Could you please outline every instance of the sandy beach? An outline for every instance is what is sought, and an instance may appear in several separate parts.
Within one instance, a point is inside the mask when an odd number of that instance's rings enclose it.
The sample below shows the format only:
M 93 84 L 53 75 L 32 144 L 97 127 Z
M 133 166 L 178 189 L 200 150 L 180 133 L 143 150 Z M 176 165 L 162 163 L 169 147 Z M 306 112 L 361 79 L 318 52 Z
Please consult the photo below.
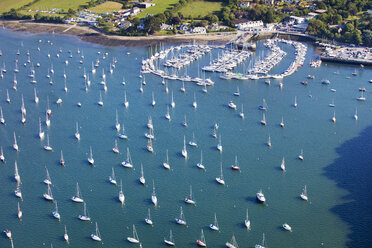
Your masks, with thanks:
M 37 23 L 30 21 L 6 20 L 0 20 L 0 25 L 15 31 L 24 31 L 34 33 L 56 33 L 60 34 L 73 35 L 84 41 L 109 46 L 149 46 L 161 43 L 166 44 L 188 42 L 199 41 L 197 42 L 220 43 L 225 43 L 230 41 L 235 38 L 235 34 L 227 34 L 221 33 L 201 35 L 196 35 L 192 34 L 188 35 L 153 36 L 130 37 L 126 36 L 108 35 L 102 33 L 92 28 L 87 26 L 63 24 L 41 23 Z

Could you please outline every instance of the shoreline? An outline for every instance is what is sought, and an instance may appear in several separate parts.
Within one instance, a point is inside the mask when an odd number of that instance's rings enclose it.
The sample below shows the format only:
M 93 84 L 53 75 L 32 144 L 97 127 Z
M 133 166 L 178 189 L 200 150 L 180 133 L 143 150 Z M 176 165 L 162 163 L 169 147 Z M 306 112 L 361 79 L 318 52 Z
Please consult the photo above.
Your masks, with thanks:
M 0 25 L 17 32 L 29 32 L 34 34 L 47 33 L 55 33 L 75 36 L 83 41 L 106 46 L 126 46 L 130 47 L 141 46 L 148 46 L 157 45 L 160 43 L 166 44 L 183 43 L 188 43 L 196 41 L 203 43 L 227 43 L 235 38 L 237 34 L 213 33 L 214 34 L 198 35 L 193 34 L 187 35 L 150 36 L 129 36 L 107 35 L 92 28 L 87 26 L 47 23 L 39 23 L 31 21 L 9 20 L 0 20 Z

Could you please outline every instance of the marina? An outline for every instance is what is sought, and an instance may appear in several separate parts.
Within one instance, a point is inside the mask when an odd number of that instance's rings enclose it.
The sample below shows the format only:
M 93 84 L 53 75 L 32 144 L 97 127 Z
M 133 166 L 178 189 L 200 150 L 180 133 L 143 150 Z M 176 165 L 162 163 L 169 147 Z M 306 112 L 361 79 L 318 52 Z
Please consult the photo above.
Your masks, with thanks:
M 0 128 L 1 164 L 2 198 L 6 207 L 0 212 L 1 228 L 6 231 L 0 241 L 0 247 L 10 247 L 10 238 L 15 247 L 39 246 L 70 247 L 99 247 L 125 247 L 132 243 L 147 247 L 169 244 L 184 247 L 206 244 L 210 247 L 253 247 L 258 243 L 270 247 L 318 247 L 322 242 L 328 247 L 345 247 L 351 230 L 342 218 L 330 210 L 344 202 L 345 191 L 324 175 L 324 171 L 339 155 L 336 150 L 341 144 L 356 137 L 372 123 L 370 112 L 370 69 L 324 64 L 313 69 L 308 62 L 316 56 L 313 46 L 293 41 L 275 40 L 258 43 L 256 53 L 232 50 L 219 45 L 205 45 L 191 44 L 169 47 L 151 55 L 153 49 L 117 47 L 111 48 L 84 43 L 68 36 L 15 34 L 3 29 L 0 33 L 2 39 L 0 63 L 7 72 L 0 81 L 0 105 L 4 123 Z M 199 52 L 198 57 L 183 66 L 164 66 L 165 61 L 174 59 L 176 65 Z M 225 69 L 235 75 L 228 81 L 220 79 Z M 307 75 L 317 75 L 305 88 L 300 82 L 306 80 Z M 14 70 L 17 66 L 17 91 L 13 90 Z M 198 86 L 186 82 L 212 86 L 206 93 Z M 33 64 L 34 75 L 36 83 L 30 82 L 29 75 Z M 209 66 L 220 68 L 221 72 L 204 70 Z M 356 71 L 355 82 L 346 79 Z M 256 74 L 260 74 L 256 80 L 244 78 Z M 23 125 L 20 120 L 22 113 L 27 120 Z M 331 121 L 336 111 L 337 123 Z M 248 73 L 250 68 L 256 68 L 253 74 Z M 322 85 L 322 78 L 331 83 Z M 91 80 L 89 87 L 84 75 Z M 331 234 L 324 236 L 327 230 L 332 230 Z M 269 85 L 264 79 L 273 79 Z M 338 103 L 329 109 L 329 103 Z M 278 87 L 283 80 L 285 87 Z

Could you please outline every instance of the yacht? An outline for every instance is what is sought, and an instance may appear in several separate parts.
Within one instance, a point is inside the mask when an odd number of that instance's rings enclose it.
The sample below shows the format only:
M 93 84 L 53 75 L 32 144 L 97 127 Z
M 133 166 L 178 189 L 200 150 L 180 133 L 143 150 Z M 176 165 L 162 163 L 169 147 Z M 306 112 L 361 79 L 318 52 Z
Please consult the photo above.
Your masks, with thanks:
M 164 237 L 164 243 L 170 246 L 175 246 L 175 242 L 172 234 L 172 230 L 170 230 L 170 235 L 169 239 L 165 239 Z
M 158 201 L 157 198 L 155 190 L 154 179 L 153 182 L 153 190 L 151 198 L 151 200 L 155 207 L 156 206 L 157 206 Z
M 354 119 L 357 120 L 358 120 L 357 107 L 355 110 Z
M 185 136 L 184 137 L 184 143 L 183 147 L 182 152 L 181 152 L 183 157 L 186 159 L 187 159 L 188 155 L 186 147 Z
M 0 146 L 0 159 L 4 164 L 5 162 L 5 156 L 4 155 L 2 146 Z
M 22 195 L 21 191 L 20 186 L 21 185 L 17 184 L 17 187 L 15 191 L 14 192 L 16 197 L 20 198 L 21 199 L 22 199 Z
M 110 177 L 109 175 L 109 182 L 112 184 L 117 185 L 117 183 L 115 175 L 114 169 L 112 166 L 112 173 Z
M 172 90 L 171 99 L 171 107 L 174 108 L 175 108 L 175 104 L 173 95 L 173 91 Z
M 152 105 L 153 107 L 157 104 L 156 103 L 154 96 L 154 92 L 152 92 Z
M 55 201 L 55 211 L 52 212 L 53 217 L 59 220 L 60 220 L 61 217 L 58 211 L 58 208 L 57 201 Z
M 265 234 L 263 234 L 263 236 L 262 243 L 260 244 L 255 245 L 255 248 L 265 248 Z
M 76 122 L 76 128 L 75 137 L 79 142 L 80 140 L 80 135 L 79 131 L 78 122 Z
M 143 166 L 141 162 L 141 176 L 139 180 L 142 185 L 145 185 L 146 180 L 145 179 L 143 171 Z
M 303 153 L 303 149 L 301 149 L 301 152 L 299 156 L 298 157 L 302 162 L 304 159 Z
M 243 108 L 243 103 L 241 106 L 241 110 L 239 114 L 239 115 L 243 120 L 245 117 L 245 116 Z
M 17 213 L 18 219 L 22 219 L 23 214 L 20 208 L 20 205 L 18 201 L 18 212 Z
M 70 199 L 73 201 L 77 203 L 83 203 L 84 201 L 81 196 L 80 190 L 79 188 L 78 181 L 76 184 L 76 195 L 75 195 Z
M 166 151 L 166 160 L 167 161 L 163 162 L 163 167 L 167 169 L 170 169 L 170 167 L 168 155 L 168 148 Z
M 49 151 L 53 151 L 52 147 L 50 145 L 49 140 L 49 136 L 47 133 L 47 143 L 44 147 L 44 150 Z
M 216 179 L 217 183 L 222 184 L 220 185 L 225 185 L 225 183 L 223 175 L 222 166 L 222 161 L 220 164 L 220 177 L 217 177 Z
M 248 213 L 248 209 L 247 207 L 246 214 L 246 218 L 244 222 L 245 225 L 248 230 L 250 230 L 251 226 L 251 223 L 249 219 Z
M 362 90 L 361 95 L 361 96 L 356 99 L 359 101 L 366 101 L 366 96 L 365 98 Z
M 12 235 L 10 230 L 8 229 L 7 229 L 2 232 L 4 232 L 8 239 L 12 240 Z
M 187 127 L 188 126 L 186 118 L 186 114 L 184 117 L 184 122 L 181 124 L 185 127 Z
M 43 180 L 44 183 L 50 185 L 52 184 L 48 169 L 45 167 L 46 171 L 46 179 Z
M 195 110 L 197 107 L 196 96 L 194 92 L 194 100 L 192 104 Z
M 69 235 L 68 237 L 67 231 L 66 224 L 65 227 L 64 239 L 68 244 L 69 242 Z
M 36 88 L 34 88 L 34 100 L 37 105 L 39 102 L 39 97 L 38 99 Z
M 232 94 L 235 96 L 240 96 L 240 92 L 239 87 L 237 87 L 237 91 Z
M 286 171 L 285 162 L 285 158 L 283 157 L 280 168 L 281 168 L 281 169 L 284 173 Z
M 120 130 L 120 125 L 118 121 L 118 113 L 116 109 L 116 118 L 115 127 L 117 132 L 121 131 Z
M 238 248 L 238 246 L 237 242 L 235 238 L 235 235 L 233 235 L 231 240 L 230 242 L 226 242 L 226 247 L 231 248 Z
M 205 247 L 207 246 L 204 234 L 203 229 L 201 229 L 201 237 L 200 239 L 196 241 L 197 245 L 201 247 Z
M 94 165 L 94 161 L 95 163 L 93 156 L 92 149 L 90 145 L 90 155 L 87 160 L 89 161 L 87 162 L 91 165 Z
M 270 149 L 272 146 L 271 139 L 270 135 L 269 135 L 267 144 Z
M 91 234 L 90 238 L 91 236 L 91 240 L 92 239 L 95 241 L 101 242 L 102 241 L 101 236 L 99 232 L 98 225 L 96 221 L 96 232 L 95 234 Z
M 6 102 L 9 103 L 11 102 L 8 90 L 7 88 L 6 93 L 7 91 Z
M 302 199 L 306 201 L 308 201 L 308 198 L 306 184 L 305 186 L 302 193 L 300 195 L 301 199 Z
M 180 225 L 185 225 L 187 224 L 185 219 L 184 216 L 182 206 L 180 208 L 180 217 L 175 219 L 176 223 Z
M 266 120 L 265 113 L 263 113 L 263 117 L 261 121 L 261 124 L 264 126 L 266 126 L 267 122 L 266 124 Z
M 3 114 L 2 108 L 0 106 L 0 122 L 1 124 L 5 124 L 5 120 Z
M 153 153 L 154 151 L 152 144 L 152 139 L 148 139 L 147 149 L 149 153 L 150 152 Z
M 127 156 L 126 160 L 122 162 L 122 166 L 125 167 L 129 168 L 133 168 L 133 164 L 130 153 L 129 148 L 128 146 L 127 148 Z
M 149 207 L 148 209 L 148 215 L 145 219 L 146 224 L 151 225 L 153 225 L 153 221 L 151 220 L 150 209 Z
M 48 189 L 47 193 L 44 193 L 43 195 L 44 199 L 48 201 L 52 201 L 54 200 L 52 192 L 49 184 L 47 185 Z
M 45 119 L 45 123 L 47 127 L 50 127 L 51 122 L 50 121 L 49 116 L 50 115 L 46 114 Z
M 115 145 L 112 149 L 114 153 L 118 154 L 119 152 L 118 143 L 117 145 L 117 141 L 115 138 Z
M 100 97 L 98 103 L 99 106 L 103 106 L 103 104 L 102 95 L 100 91 Z
M 14 131 L 14 142 L 13 147 L 15 151 L 16 149 L 17 153 L 19 150 L 18 143 L 17 145 L 16 135 Z
M 240 170 L 240 168 L 238 164 L 237 156 L 235 156 L 235 163 L 231 166 L 232 170 Z
M 124 93 L 124 104 L 125 108 L 128 108 L 129 106 L 129 101 L 127 99 L 126 94 L 126 90 Z
M 209 227 L 210 229 L 215 231 L 219 231 L 219 228 L 217 220 L 216 213 L 214 215 L 214 223 L 209 225 Z
M 280 124 L 280 125 L 283 129 L 285 126 L 283 116 Z
M 336 123 L 335 110 L 332 118 L 332 122 L 335 123 Z
M 17 161 L 15 161 L 15 169 L 14 178 L 18 185 L 19 184 L 20 184 L 21 181 L 19 171 L 18 170 Z
M 165 116 L 165 117 L 169 122 L 171 119 L 171 117 L 169 111 L 169 106 L 167 106 L 167 112 Z
M 236 110 L 237 108 L 236 104 L 233 103 L 233 101 L 229 101 L 228 105 L 229 107 L 230 108 Z
M 262 190 L 261 190 L 257 193 L 256 194 L 256 199 L 257 199 L 259 203 L 265 203 L 266 199 L 263 193 L 262 194 Z
M 189 197 L 186 197 L 184 201 L 185 201 L 185 203 L 193 205 L 194 205 L 197 203 L 193 200 L 192 195 L 192 187 L 190 184 L 190 193 Z
M 217 150 L 221 152 L 223 151 L 223 149 L 221 141 L 221 135 L 219 135 L 219 143 L 217 145 Z
M 41 122 L 40 116 L 39 118 L 39 136 L 40 140 L 43 140 L 45 136 L 44 131 L 42 131 Z
M 295 95 L 294 106 L 293 104 L 294 108 L 297 108 L 298 104 L 297 103 L 297 97 Z
M 334 100 L 335 99 L 332 99 L 332 103 L 329 104 L 329 107 L 335 107 Z
M 189 145 L 193 147 L 197 147 L 197 144 L 195 140 L 195 136 L 193 132 L 193 138 L 190 142 L 189 140 Z
M 123 204 L 125 203 L 125 198 L 122 188 L 122 181 L 120 181 L 120 189 L 118 198 L 122 205 Z
M 125 128 L 123 123 L 122 125 L 122 129 L 121 127 L 122 132 L 118 134 L 118 137 L 121 139 L 128 139 L 128 137 L 125 132 Z
M 196 164 L 197 167 L 203 170 L 205 170 L 205 167 L 203 163 L 203 154 L 201 149 L 201 157 L 200 162 Z
M 154 129 L 154 128 L 151 116 L 149 116 L 148 119 L 147 127 L 150 129 Z
M 131 237 L 127 237 L 127 240 L 131 243 L 139 244 L 138 243 L 140 242 L 138 236 L 137 232 L 136 231 L 135 225 L 133 225 L 133 236 Z
M 84 210 L 83 214 L 78 216 L 78 218 L 82 221 L 90 221 L 91 219 L 89 215 L 87 213 L 86 203 L 84 201 Z
M 63 156 L 63 152 L 61 149 L 60 161 L 60 165 L 64 166 L 65 165 L 65 161 Z
M 181 90 L 181 92 L 185 93 L 186 91 L 184 83 L 184 81 L 182 81 L 182 86 L 180 90 Z

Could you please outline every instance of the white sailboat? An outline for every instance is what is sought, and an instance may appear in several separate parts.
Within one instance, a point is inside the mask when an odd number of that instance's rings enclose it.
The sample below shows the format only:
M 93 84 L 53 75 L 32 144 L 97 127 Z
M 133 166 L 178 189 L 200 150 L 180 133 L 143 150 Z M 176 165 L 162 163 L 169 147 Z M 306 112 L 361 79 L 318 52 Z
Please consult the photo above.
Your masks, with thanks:
M 216 212 L 214 215 L 214 223 L 209 225 L 210 229 L 215 231 L 219 231 L 219 226 L 217 221 Z
M 152 144 L 152 139 L 148 139 L 147 150 L 152 153 L 154 152 L 154 150 Z
M 118 134 L 118 137 L 122 139 L 128 139 L 128 137 L 125 132 L 125 128 L 123 123 L 122 125 L 122 129 L 121 127 L 122 132 Z
M 65 166 L 65 161 L 63 156 L 63 152 L 61 149 L 60 160 L 60 165 Z
M 148 119 L 147 127 L 150 129 L 154 129 L 154 128 L 151 116 L 149 116 Z
M 146 224 L 151 225 L 153 225 L 153 221 L 151 219 L 150 208 L 148 208 L 148 215 L 145 219 Z
M 49 117 L 49 116 L 47 113 L 45 116 L 45 123 L 47 127 L 50 127 L 50 122 L 51 124 Z
M 58 211 L 58 208 L 57 201 L 53 201 L 55 202 L 55 211 L 52 212 L 53 217 L 59 220 L 60 220 L 61 217 Z
M 284 230 L 291 232 L 292 232 L 292 229 L 290 225 L 286 223 L 285 222 L 282 226 Z
M 0 122 L 1 124 L 5 124 L 5 120 L 3 114 L 2 108 L 0 106 Z
M 139 240 L 139 238 L 134 224 L 133 226 L 133 236 L 131 237 L 127 237 L 127 240 L 131 243 L 139 244 L 137 243 L 141 242 Z
M 163 167 L 166 169 L 170 169 L 170 167 L 168 155 L 168 149 L 166 149 L 166 160 L 167 161 L 163 162 Z
M 265 203 L 266 199 L 263 193 L 262 192 L 261 188 L 260 190 L 257 194 L 256 192 L 256 198 L 259 203 Z
M 181 90 L 181 92 L 185 93 L 186 91 L 184 83 L 184 81 L 182 81 L 182 86 L 180 90 Z
M 158 202 L 155 190 L 154 179 L 153 181 L 153 192 L 152 193 L 151 200 L 155 207 L 156 205 L 157 207 Z
M 306 185 L 305 184 L 303 191 L 300 195 L 301 199 L 302 199 L 306 201 L 308 201 L 308 197 Z
M 7 229 L 2 232 L 4 232 L 8 239 L 12 240 L 12 235 L 10 230 L 8 229 Z
M 267 144 L 270 149 L 272 146 L 271 139 L 270 135 L 269 135 Z
M 234 233 L 230 242 L 226 242 L 226 246 L 229 248 L 238 248 L 238 246 Z
M 193 131 L 193 138 L 190 142 L 189 140 L 189 145 L 193 147 L 197 147 L 198 146 L 195 140 L 195 136 Z
M 68 244 L 69 242 L 69 235 L 68 237 L 67 231 L 66 224 L 65 227 L 64 239 Z
M 95 234 L 91 234 L 91 239 L 94 239 L 92 240 L 100 242 L 102 241 L 101 236 L 99 232 L 98 225 L 96 221 L 96 232 Z
M 109 182 L 112 184 L 117 185 L 117 183 L 115 175 L 114 169 L 112 166 L 112 173 L 110 177 L 109 175 Z
M 154 92 L 152 92 L 152 105 L 153 107 L 157 104 L 156 103 L 154 96 Z
M 283 129 L 285 126 L 283 116 L 282 117 L 280 125 Z
M 99 106 L 103 106 L 103 104 L 102 95 L 100 91 L 100 97 L 98 103 Z
M 23 215 L 22 210 L 21 212 L 19 201 L 18 204 L 18 212 L 17 213 L 18 219 L 21 219 Z
M 44 150 L 49 151 L 53 151 L 52 147 L 50 145 L 49 140 L 49 136 L 47 133 L 47 143 L 44 147 Z
M 187 127 L 188 126 L 186 116 L 185 114 L 184 118 L 184 122 L 181 124 L 185 127 Z
M 236 104 L 232 101 L 229 101 L 228 106 L 230 108 L 236 110 L 237 108 Z
M 201 169 L 205 170 L 205 165 L 203 163 L 203 154 L 201 149 L 201 157 L 200 162 L 196 164 L 197 167 Z
M 52 201 L 54 200 L 52 192 L 49 184 L 47 185 L 48 189 L 47 193 L 44 193 L 43 195 L 44 199 L 48 201 Z
M 190 184 L 190 193 L 189 197 L 186 197 L 184 201 L 186 201 L 184 202 L 188 204 L 195 205 L 196 203 L 194 199 L 193 201 L 192 194 L 192 187 Z
M 64 81 L 64 90 L 67 94 L 68 91 L 66 79 Z
M 225 183 L 223 175 L 222 166 L 222 161 L 220 164 L 220 177 L 217 177 L 216 179 L 217 183 L 222 184 L 220 185 L 225 185 Z
M 180 208 L 180 217 L 175 219 L 176 223 L 180 225 L 186 225 L 186 222 L 183 211 L 182 206 Z
M 232 170 L 240 170 L 240 168 L 238 162 L 237 156 L 235 156 L 235 163 L 231 166 Z
M 355 110 L 354 119 L 357 120 L 358 120 L 357 107 Z
M 3 152 L 3 148 L 4 147 L 0 146 L 0 162 L 1 160 L 4 164 L 5 162 L 5 157 Z
M 175 103 L 173 95 L 173 91 L 172 90 L 171 99 L 171 104 L 170 104 L 172 108 L 175 108 Z
M 76 195 L 75 195 L 70 199 L 73 201 L 79 203 L 83 203 L 84 201 L 81 195 L 81 194 L 78 183 L 77 181 L 76 186 Z
M 127 99 L 126 92 L 125 90 L 124 95 L 124 104 L 125 108 L 128 108 L 129 107 L 129 103 Z
M 90 221 L 91 219 L 89 215 L 88 216 L 87 212 L 86 204 L 85 201 L 83 206 L 84 210 L 83 214 L 78 216 L 78 218 L 82 221 Z
M 362 90 L 361 95 L 361 96 L 356 99 L 359 101 L 366 101 L 366 96 L 365 98 Z
M 80 140 L 80 136 L 78 122 L 76 122 L 76 128 L 75 137 L 79 142 Z
M 333 114 L 332 121 L 334 123 L 336 123 L 335 110 Z
M 196 241 L 197 245 L 201 247 L 205 247 L 207 246 L 204 234 L 203 229 L 201 229 L 201 237 L 200 239 Z
M 217 150 L 221 152 L 223 151 L 223 149 L 221 141 L 221 135 L 219 135 L 219 143 L 217 145 Z
M 265 235 L 263 232 L 263 236 L 262 243 L 260 244 L 255 245 L 255 248 L 265 248 Z
M 130 153 L 129 148 L 128 146 L 127 148 L 127 156 L 126 160 L 122 162 L 122 166 L 125 167 L 129 168 L 133 168 L 133 164 Z
M 94 165 L 94 161 L 95 163 L 93 156 L 92 149 L 90 145 L 90 155 L 87 160 L 88 160 L 88 161 L 90 165 Z
M 115 145 L 112 149 L 114 153 L 118 154 L 120 152 L 118 146 L 116 138 L 115 140 Z
M 34 100 L 37 105 L 39 102 L 39 97 L 38 99 L 36 88 L 34 88 Z
M 45 167 L 46 171 L 46 178 L 42 181 L 46 184 L 51 185 L 52 183 L 49 172 L 47 168 L 48 167 Z
M 196 96 L 194 92 L 194 100 L 192 104 L 195 110 L 197 107 L 197 105 Z
M 184 137 L 184 143 L 183 147 L 182 152 L 181 152 L 183 157 L 186 159 L 187 159 L 188 155 L 186 147 L 185 135 Z
M 142 185 L 145 185 L 146 180 L 145 179 L 143 170 L 143 166 L 141 162 L 141 178 L 140 176 L 139 180 Z
M 15 151 L 16 149 L 17 153 L 19 151 L 19 147 L 18 146 L 15 131 L 14 133 L 14 142 L 13 147 Z
M 171 118 L 169 110 L 169 106 L 167 106 L 167 112 L 165 116 L 165 118 L 169 121 L 171 121 Z
M 172 234 L 172 230 L 170 230 L 170 235 L 169 239 L 165 239 L 164 237 L 164 243 L 170 246 L 175 246 L 175 242 Z
M 22 112 L 21 115 L 21 123 L 24 124 L 26 123 L 26 118 L 24 114 Z
M 47 107 L 46 114 L 49 116 L 53 115 L 52 114 L 52 112 L 50 108 L 49 97 L 48 95 L 47 97 Z
M 240 93 L 239 86 L 237 86 L 237 91 L 232 94 L 235 96 L 240 96 Z
M 7 91 L 6 102 L 9 103 L 11 102 L 8 90 L 7 88 L 6 93 Z
M 169 91 L 167 84 L 167 82 L 165 82 L 165 91 L 167 95 Z
M 39 136 L 40 140 L 43 140 L 45 136 L 44 131 L 42 131 L 41 122 L 40 116 L 39 118 Z
M 243 103 L 241 106 L 241 110 L 239 114 L 239 115 L 243 120 L 245 117 L 243 106 Z
M 281 169 L 284 173 L 286 171 L 285 162 L 285 158 L 283 157 L 280 168 L 281 168 Z
M 118 121 L 118 113 L 116 109 L 116 118 L 115 127 L 118 133 L 120 130 L 120 125 Z
M 266 120 L 265 113 L 263 113 L 263 117 L 261 121 L 261 124 L 265 126 L 266 126 L 267 122 L 266 124 Z
M 245 225 L 248 230 L 250 230 L 251 226 L 251 223 L 249 219 L 248 213 L 248 209 L 247 207 L 246 214 L 246 218 L 244 222 Z
M 18 170 L 17 161 L 15 161 L 15 169 L 14 178 L 18 185 L 19 184 L 20 184 L 21 181 L 19 171 Z
M 122 205 L 123 204 L 125 203 L 125 198 L 122 188 L 122 179 L 120 182 L 120 189 L 118 198 Z
M 142 93 L 143 93 L 143 89 L 141 81 L 140 83 L 140 87 L 139 91 Z
M 25 116 L 27 112 L 25 107 L 23 95 L 22 93 L 21 98 L 21 102 L 22 100 L 21 107 L 21 111 Z
M 293 104 L 294 108 L 297 108 L 298 104 L 297 103 L 297 97 L 295 96 L 294 102 L 294 106 Z
M 304 159 L 303 153 L 303 149 L 301 149 L 301 152 L 299 156 L 298 157 L 302 162 Z
M 20 184 L 17 184 L 16 190 L 14 192 L 16 197 L 20 198 L 21 200 L 22 198 L 22 193 L 20 188 Z

